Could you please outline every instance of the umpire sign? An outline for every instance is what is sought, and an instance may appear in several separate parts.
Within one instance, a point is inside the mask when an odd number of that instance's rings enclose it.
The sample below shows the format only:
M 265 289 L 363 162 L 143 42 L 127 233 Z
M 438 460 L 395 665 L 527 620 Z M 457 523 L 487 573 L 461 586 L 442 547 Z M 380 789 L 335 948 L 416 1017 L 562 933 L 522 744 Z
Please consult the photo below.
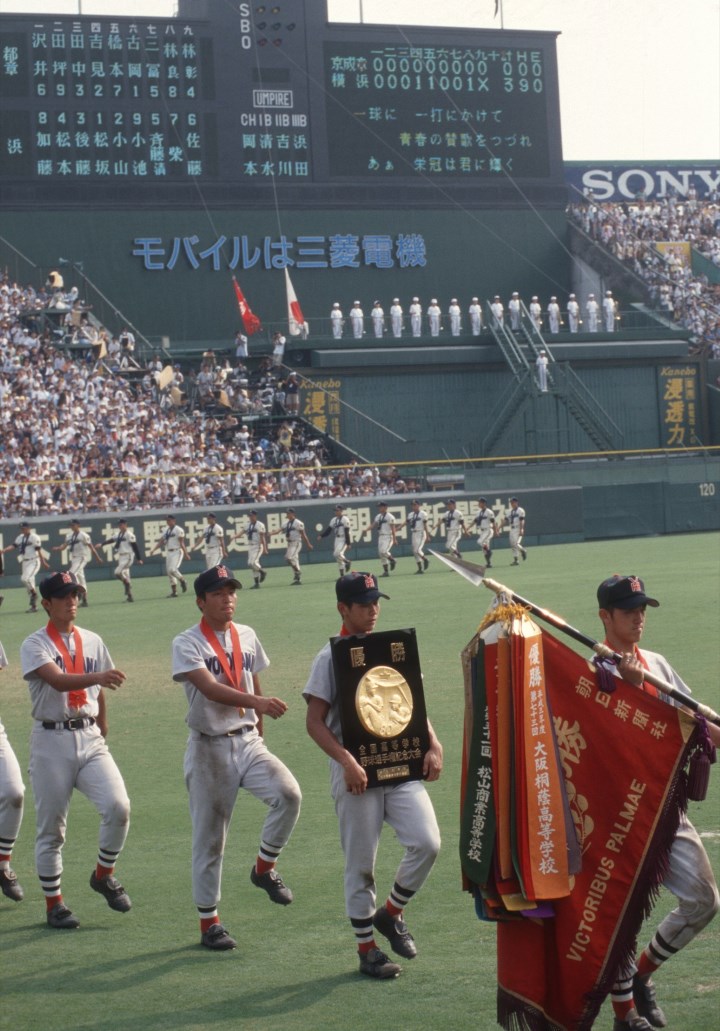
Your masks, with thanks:
M 331 640 L 332 661 L 339 697 L 343 743 L 366 772 L 370 788 L 422 777 L 423 757 L 429 746 L 426 712 L 415 630 L 405 629 L 355 636 L 342 636 Z

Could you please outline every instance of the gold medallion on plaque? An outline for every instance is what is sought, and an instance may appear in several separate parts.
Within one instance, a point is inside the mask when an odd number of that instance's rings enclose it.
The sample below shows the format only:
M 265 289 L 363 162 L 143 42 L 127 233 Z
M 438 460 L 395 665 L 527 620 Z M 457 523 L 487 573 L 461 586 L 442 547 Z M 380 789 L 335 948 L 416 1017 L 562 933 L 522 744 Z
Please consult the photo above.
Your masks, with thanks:
M 413 713 L 413 695 L 412 690 L 406 679 L 398 670 L 388 666 L 379 665 L 372 668 L 362 676 L 357 686 L 355 697 L 355 705 L 358 718 L 366 731 L 380 738 L 387 739 L 395 738 L 402 733 L 411 721 Z

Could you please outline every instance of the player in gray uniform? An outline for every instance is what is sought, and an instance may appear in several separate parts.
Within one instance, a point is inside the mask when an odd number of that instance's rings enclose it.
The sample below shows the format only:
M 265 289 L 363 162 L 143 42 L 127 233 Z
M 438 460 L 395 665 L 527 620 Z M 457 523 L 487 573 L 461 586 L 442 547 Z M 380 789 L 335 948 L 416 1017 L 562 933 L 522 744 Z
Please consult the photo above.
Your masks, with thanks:
M 482 548 L 487 568 L 492 568 L 492 542 L 494 537 L 498 535 L 494 512 L 488 507 L 486 498 L 480 497 L 478 501 L 478 511 L 472 525 L 476 527 L 478 545 Z
M 103 543 L 112 545 L 116 563 L 113 575 L 123 583 L 127 603 L 134 601 L 131 585 L 131 567 L 135 558 L 141 566 L 143 562 L 141 557 L 134 532 L 130 530 L 126 520 L 121 518 L 118 522 L 118 532 Z
M 440 834 L 433 807 L 424 785 L 418 780 L 367 788 L 367 776 L 360 763 L 343 747 L 337 690 L 332 663 L 330 643 L 316 655 L 303 695 L 307 703 L 307 728 L 309 735 L 330 758 L 331 790 L 339 823 L 341 843 L 345 857 L 345 907 L 355 935 L 362 974 L 382 979 L 396 977 L 402 969 L 375 945 L 374 929 L 385 936 L 396 953 L 411 960 L 418 951 L 403 919 L 403 910 L 429 876 L 440 848 Z M 368 634 L 374 629 L 380 610 L 379 599 L 388 597 L 379 591 L 375 575 L 353 571 L 336 581 L 337 608 L 342 620 L 341 635 Z M 386 903 L 376 909 L 375 863 L 383 822 L 391 826 L 405 850 Z M 437 780 L 442 770 L 443 751 L 428 720 L 430 747 L 423 759 L 423 775 L 427 781 Z
M 424 547 L 429 539 L 428 525 L 428 515 L 421 507 L 418 499 L 413 499 L 411 506 L 411 512 L 406 521 L 411 533 L 411 547 L 418 567 L 416 574 L 423 574 L 430 562 L 424 552 Z
M 248 544 L 247 553 L 247 566 L 253 571 L 254 583 L 252 589 L 259 589 L 260 585 L 266 579 L 267 573 L 261 564 L 261 557 L 268 552 L 266 525 L 258 519 L 258 514 L 256 510 L 250 510 L 247 526 L 236 534 L 234 540 L 246 536 Z
M 396 561 L 391 553 L 391 549 L 396 543 L 396 537 L 395 518 L 388 510 L 387 502 L 382 501 L 377 503 L 380 510 L 369 527 L 367 527 L 362 536 L 372 533 L 374 529 L 377 533 L 377 545 L 378 553 L 383 569 L 382 577 L 386 577 L 396 568 Z
M 513 555 L 513 562 L 510 564 L 516 566 L 519 564 L 519 556 L 521 555 L 524 561 L 527 557 L 527 550 L 523 547 L 522 542 L 525 530 L 525 510 L 519 506 L 519 502 L 517 497 L 510 498 L 510 510 L 504 521 L 509 527 L 509 542 Z
M 77 577 L 78 581 L 85 589 L 85 593 L 82 598 L 81 607 L 87 607 L 88 603 L 87 594 L 87 583 L 84 571 L 93 554 L 102 565 L 103 559 L 96 549 L 89 534 L 81 528 L 80 521 L 74 517 L 71 521 L 71 528 L 63 544 L 52 547 L 50 551 L 60 551 L 67 548 L 69 555 L 69 570 Z
M 279 529 L 272 532 L 270 537 L 282 532 L 285 536 L 287 545 L 285 556 L 285 561 L 293 568 L 294 577 L 291 585 L 301 585 L 301 570 L 299 558 L 303 540 L 309 549 L 313 551 L 313 546 L 307 536 L 303 522 L 297 518 L 294 508 L 289 508 L 286 513 L 287 517 L 286 522 Z
M 194 582 L 197 606 L 202 615 L 201 621 L 176 637 L 173 642 L 173 680 L 183 683 L 189 706 L 186 721 L 190 729 L 184 765 L 192 823 L 192 883 L 194 900 L 200 916 L 201 945 L 219 951 L 235 948 L 237 944 L 223 926 L 218 915 L 224 847 L 239 789 L 244 788 L 268 806 L 256 862 L 249 876 L 254 885 L 265 890 L 273 902 L 288 906 L 294 898 L 274 867 L 297 822 L 301 800 L 300 786 L 285 765 L 269 751 L 262 736 L 264 715 L 277 720 L 288 710 L 284 700 L 261 695 L 260 674 L 270 663 L 252 627 L 233 622 L 238 584 L 226 567 L 220 565 L 201 574 Z
M 613 1031 L 651 1031 L 652 1027 L 666 1027 L 667 1021 L 657 1002 L 652 975 L 662 964 L 691 942 L 720 910 L 720 897 L 708 856 L 696 830 L 683 813 L 672 845 L 663 884 L 676 898 L 678 904 L 660 923 L 652 939 L 636 960 L 625 965 L 611 991 L 611 996 L 615 1018 Z M 604 627 L 606 644 L 624 657 L 618 665 L 606 663 L 615 675 L 643 690 L 644 672 L 648 670 L 689 695 L 689 689 L 662 655 L 638 647 L 645 627 L 647 606 L 657 607 L 660 602 L 646 595 L 643 581 L 636 576 L 624 576 L 616 574 L 601 583 L 597 592 L 599 615 Z M 707 727 L 714 745 L 720 747 L 720 729 L 708 723 Z M 666 701 L 677 704 L 663 694 Z
M 446 503 L 446 507 L 447 511 L 443 517 L 443 523 L 445 527 L 446 541 L 446 551 L 459 558 L 460 556 L 459 543 L 461 536 L 466 535 L 465 526 L 463 517 L 457 508 L 455 499 L 449 499 Z
M 333 541 L 333 557 L 337 564 L 341 575 L 351 569 L 351 562 L 345 557 L 347 549 L 351 543 L 349 518 L 345 515 L 345 507 L 339 504 L 335 508 L 335 514 L 326 528 L 317 537 L 318 542 L 325 537 L 332 535 Z
M 2 722 L 0 722 L 0 889 L 5 896 L 14 901 L 21 901 L 25 895 L 16 875 L 11 867 L 12 851 L 19 833 L 23 815 L 25 789 L 19 764 L 8 739 Z M 0 642 L 0 669 L 4 669 L 8 664 L 4 648 Z
M 171 514 L 166 517 L 167 528 L 148 554 L 151 555 L 160 548 L 165 546 L 166 552 L 166 573 L 169 580 L 171 592 L 168 597 L 173 598 L 177 597 L 177 586 L 179 585 L 184 594 L 187 590 L 187 583 L 181 573 L 180 568 L 182 558 L 189 559 L 189 554 L 186 547 L 184 529 L 177 524 L 176 517 Z
M 189 551 L 193 552 L 203 548 L 205 557 L 206 569 L 220 564 L 227 554 L 224 539 L 224 529 L 217 521 L 214 513 L 207 513 L 207 524 L 199 540 Z
M 37 823 L 35 853 L 36 867 L 45 898 L 48 926 L 58 929 L 78 928 L 80 922 L 64 904 L 61 892 L 62 856 L 69 807 L 74 788 L 86 795 L 101 816 L 98 858 L 89 886 L 102 895 L 113 910 L 126 913 L 131 907 L 130 899 L 114 875 L 115 864 L 125 843 L 129 827 L 130 805 L 124 782 L 106 743 L 108 724 L 103 688 L 117 689 L 125 680 L 125 674 L 116 668 L 101 638 L 91 631 L 75 627 L 78 604 L 84 590 L 72 572 L 53 573 L 40 583 L 42 605 L 50 617 L 47 626 L 34 632 L 21 645 L 21 669 L 29 688 L 34 723 L 31 735 L 29 772 L 35 800 Z
M 37 612 L 37 593 L 35 583 L 36 578 L 41 566 L 49 570 L 49 565 L 42 554 L 42 544 L 38 535 L 33 531 L 29 522 L 25 521 L 21 523 L 21 533 L 16 537 L 14 542 L 3 549 L 1 553 L 4 554 L 10 550 L 17 549 L 21 580 L 29 595 L 29 607 L 26 611 L 30 613 Z

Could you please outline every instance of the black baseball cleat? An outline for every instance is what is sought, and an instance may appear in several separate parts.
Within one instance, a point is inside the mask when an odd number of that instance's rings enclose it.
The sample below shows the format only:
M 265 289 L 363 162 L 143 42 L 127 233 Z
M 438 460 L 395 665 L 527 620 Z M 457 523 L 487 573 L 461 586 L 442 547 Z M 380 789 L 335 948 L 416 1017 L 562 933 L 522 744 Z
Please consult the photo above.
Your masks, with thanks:
M 80 606 L 80 607 L 84 608 L 88 607 L 88 601 L 86 596 L 84 595 L 81 601 Z
M 366 953 L 359 953 L 359 968 L 361 973 L 374 978 L 383 979 L 389 979 L 398 977 L 402 969 L 399 965 L 389 960 L 386 954 L 377 948 L 372 948 Z
M 80 922 L 62 902 L 58 902 L 54 907 L 47 912 L 47 922 L 50 927 L 56 929 L 74 929 L 80 927 Z
M 517 559 L 514 559 L 512 563 L 509 565 L 514 566 L 518 566 L 519 564 L 519 563 Z
M 274 868 L 261 875 L 257 874 L 255 867 L 253 865 L 250 875 L 251 882 L 256 886 L 265 890 L 272 901 L 281 905 L 288 905 L 292 903 L 294 897 L 292 891 L 285 885 L 280 876 Z
M 521 553 L 523 561 L 525 561 L 527 558 L 527 552 L 524 548 L 523 550 L 522 548 Z
M 395 559 L 391 557 L 389 561 L 390 561 L 390 567 L 391 571 L 394 571 L 396 567 L 396 563 L 397 564 Z
M 165 597 L 169 598 L 175 598 L 178 596 L 176 590 L 172 590 L 170 594 Z
M 624 1020 L 615 1017 L 613 1025 L 613 1031 L 652 1031 L 652 1025 L 642 1016 L 636 1013 Z
M 217 951 L 228 951 L 236 948 L 237 944 L 236 940 L 232 938 L 221 923 L 216 923 L 211 925 L 207 931 L 201 933 L 201 945 L 209 949 Z
M 100 878 L 97 877 L 95 871 L 93 871 L 90 881 L 91 888 L 100 894 L 104 896 L 110 908 L 119 912 L 126 912 L 130 910 L 132 905 L 129 897 L 120 883 L 116 878 L 110 875 Z
M 639 1015 L 643 1017 L 655 1028 L 662 1028 L 667 1026 L 667 1019 L 663 1011 L 657 1003 L 655 986 L 651 979 L 644 980 L 636 973 L 633 979 L 633 997 L 636 1009 Z
M 427 557 L 423 557 L 423 561 L 424 569 L 427 570 L 429 566 L 429 560 Z
M 16 873 L 9 867 L 4 870 L 0 870 L 0 889 L 5 896 L 11 900 L 19 902 L 24 898 L 24 892 L 18 881 Z
M 260 583 L 263 583 L 266 578 L 267 574 L 267 573 L 263 568 L 260 573 Z
M 187 583 L 184 579 L 180 581 L 180 584 L 182 592 L 182 593 L 186 593 L 187 591 Z
M 260 588 L 260 583 L 261 582 L 257 581 L 250 587 L 251 590 Z
M 373 917 L 373 927 L 387 938 L 393 951 L 404 958 L 409 959 L 415 958 L 417 954 L 417 949 L 413 938 L 401 917 L 393 917 L 388 911 L 385 906 L 377 909 Z

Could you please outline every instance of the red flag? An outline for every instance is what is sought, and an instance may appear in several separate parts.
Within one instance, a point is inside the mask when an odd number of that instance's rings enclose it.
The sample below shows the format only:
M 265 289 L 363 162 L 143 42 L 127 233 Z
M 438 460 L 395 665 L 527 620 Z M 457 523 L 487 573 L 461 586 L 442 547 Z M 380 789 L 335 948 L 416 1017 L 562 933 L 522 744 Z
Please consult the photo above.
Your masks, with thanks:
M 239 310 L 245 331 L 248 335 L 252 335 L 262 328 L 261 321 L 251 310 L 237 281 L 234 275 L 232 280 Z
M 287 299 L 289 330 L 290 335 L 295 336 L 302 336 L 304 340 L 309 332 L 309 326 L 305 319 L 293 287 L 290 278 L 287 268 L 285 268 L 285 275 Z
M 582 854 L 582 871 L 576 875 L 571 896 L 553 902 L 554 918 L 545 920 L 522 919 L 498 924 L 498 1022 L 505 1028 L 531 1028 L 535 1031 L 589 1031 L 622 963 L 633 950 L 643 917 L 651 906 L 678 823 L 683 796 L 682 769 L 688 753 L 693 721 L 684 713 L 618 679 L 612 696 L 600 690 L 588 662 L 544 631 L 543 635 L 545 675 L 557 744 L 563 766 L 566 791 Z

